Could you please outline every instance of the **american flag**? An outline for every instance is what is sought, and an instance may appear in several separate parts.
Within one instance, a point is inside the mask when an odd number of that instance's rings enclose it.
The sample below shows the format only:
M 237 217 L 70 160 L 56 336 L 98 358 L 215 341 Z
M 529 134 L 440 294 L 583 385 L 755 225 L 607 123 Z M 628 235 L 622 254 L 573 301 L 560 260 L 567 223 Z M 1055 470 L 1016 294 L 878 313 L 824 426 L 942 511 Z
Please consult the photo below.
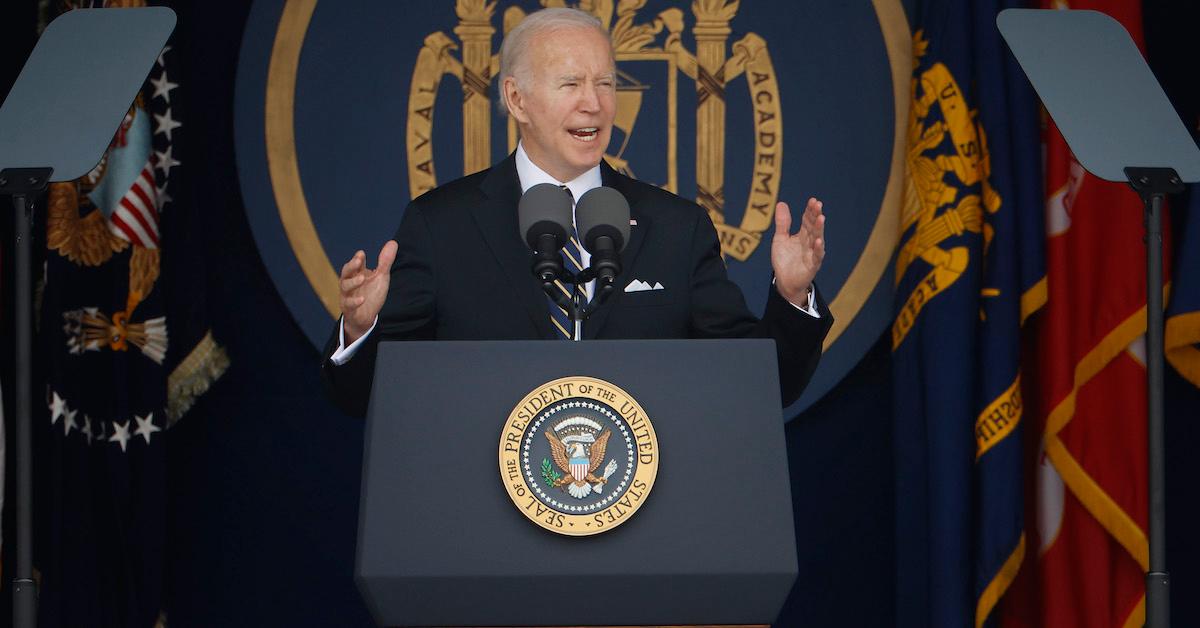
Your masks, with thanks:
M 154 178 L 154 157 L 152 153 L 138 176 L 122 198 L 110 217 L 110 229 L 115 235 L 136 245 L 148 248 L 157 248 L 159 243 L 159 213 L 160 203 Z

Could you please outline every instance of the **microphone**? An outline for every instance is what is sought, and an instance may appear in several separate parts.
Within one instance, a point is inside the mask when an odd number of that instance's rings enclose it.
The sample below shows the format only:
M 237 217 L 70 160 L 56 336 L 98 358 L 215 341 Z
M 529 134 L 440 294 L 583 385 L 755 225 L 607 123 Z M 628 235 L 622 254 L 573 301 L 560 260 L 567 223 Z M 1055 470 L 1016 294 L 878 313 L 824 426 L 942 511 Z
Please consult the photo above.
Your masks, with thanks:
M 518 207 L 520 235 L 534 253 L 532 272 L 544 283 L 551 283 L 565 274 L 560 252 L 572 228 L 572 201 L 567 191 L 555 185 L 544 183 L 532 187 L 521 196 Z
M 630 211 L 628 202 L 621 193 L 611 187 L 598 187 L 584 193 L 575 206 L 576 221 L 583 245 L 591 255 L 591 267 L 597 279 L 599 288 L 610 288 L 621 271 L 620 253 L 628 240 Z

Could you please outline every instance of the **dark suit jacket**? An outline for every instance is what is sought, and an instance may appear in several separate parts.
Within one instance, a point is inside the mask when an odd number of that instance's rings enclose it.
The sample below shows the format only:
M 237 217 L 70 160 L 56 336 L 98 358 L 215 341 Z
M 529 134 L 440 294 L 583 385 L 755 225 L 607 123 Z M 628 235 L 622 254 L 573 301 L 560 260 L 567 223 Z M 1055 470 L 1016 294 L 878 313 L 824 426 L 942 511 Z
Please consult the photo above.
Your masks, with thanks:
M 549 316 L 548 301 L 531 272 L 531 253 L 519 233 L 517 205 L 522 192 L 512 154 L 496 166 L 442 186 L 415 199 L 407 206 L 395 239 L 400 246 L 392 270 L 389 293 L 376 328 L 350 361 L 338 367 L 328 360 L 339 344 L 337 326 L 326 350 L 321 376 L 333 400 L 348 414 L 364 416 L 372 383 L 377 344 L 383 340 L 420 339 L 486 340 L 555 338 Z M 749 313 L 740 289 L 727 278 L 714 226 L 700 206 L 658 188 L 619 174 L 602 161 L 602 182 L 624 194 L 635 222 L 622 257 L 623 269 L 611 298 L 584 323 L 584 339 L 701 338 L 759 337 L 776 339 L 783 403 L 788 404 L 797 399 L 818 364 L 823 339 L 834 321 L 818 293 L 819 320 L 797 310 L 772 288 L 762 320 Z M 633 278 L 664 285 L 664 290 L 622 292 Z

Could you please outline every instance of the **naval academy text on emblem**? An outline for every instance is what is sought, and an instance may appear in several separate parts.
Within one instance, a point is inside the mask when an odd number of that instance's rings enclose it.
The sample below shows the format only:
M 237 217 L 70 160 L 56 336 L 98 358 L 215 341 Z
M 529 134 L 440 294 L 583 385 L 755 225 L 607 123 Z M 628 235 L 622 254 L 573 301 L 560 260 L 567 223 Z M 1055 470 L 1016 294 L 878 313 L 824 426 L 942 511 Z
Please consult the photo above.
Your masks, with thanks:
M 517 509 L 529 520 L 550 531 L 564 535 L 585 536 L 608 531 L 628 520 L 642 506 L 654 485 L 660 459 L 656 432 L 642 407 L 625 391 L 606 381 L 588 377 L 576 376 L 558 379 L 539 386 L 523 398 L 508 417 L 499 441 L 499 470 L 504 486 Z

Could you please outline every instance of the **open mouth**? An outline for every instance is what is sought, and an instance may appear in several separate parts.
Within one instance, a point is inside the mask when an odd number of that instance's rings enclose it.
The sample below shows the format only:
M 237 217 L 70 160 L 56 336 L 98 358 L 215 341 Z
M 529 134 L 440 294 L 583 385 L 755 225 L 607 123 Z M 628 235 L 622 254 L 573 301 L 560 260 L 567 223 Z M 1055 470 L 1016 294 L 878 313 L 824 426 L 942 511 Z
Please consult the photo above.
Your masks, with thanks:
M 598 131 L 597 127 L 584 127 L 586 128 L 570 129 L 569 132 L 574 138 L 584 141 L 594 141 L 598 135 Z

